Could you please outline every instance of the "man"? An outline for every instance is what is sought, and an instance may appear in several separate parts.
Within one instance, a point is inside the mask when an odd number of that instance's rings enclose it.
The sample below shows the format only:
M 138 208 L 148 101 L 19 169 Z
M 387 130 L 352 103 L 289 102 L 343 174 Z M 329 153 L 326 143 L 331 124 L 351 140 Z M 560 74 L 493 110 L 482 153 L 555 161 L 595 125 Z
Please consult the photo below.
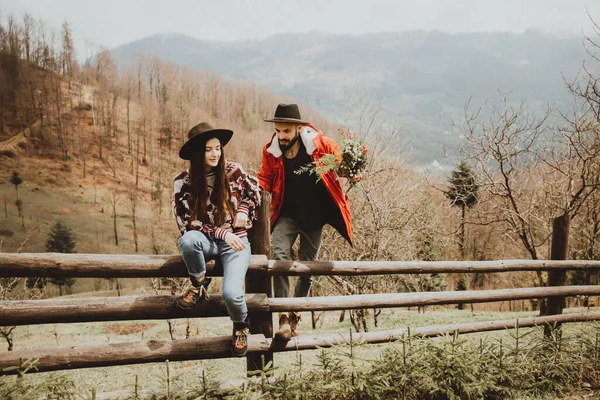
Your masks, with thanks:
M 319 159 L 327 154 L 334 154 L 339 159 L 341 152 L 338 145 L 330 138 L 302 119 L 297 104 L 279 104 L 273 118 L 264 121 L 274 123 L 275 132 L 270 142 L 264 146 L 259 176 L 260 186 L 272 194 L 270 209 L 270 219 L 272 232 L 273 254 L 275 260 L 290 260 L 292 247 L 297 238 L 300 238 L 298 257 L 300 261 L 312 261 L 316 259 L 321 245 L 322 229 L 326 223 L 332 225 L 352 246 L 352 230 L 350 209 L 348 200 L 332 170 L 318 179 L 314 174 L 304 173 L 296 173 L 300 168 Z M 299 334 L 298 324 L 300 317 L 296 311 L 288 314 L 280 313 L 279 320 L 279 329 L 275 335 L 275 339 L 288 340 Z M 294 297 L 306 297 L 310 291 L 312 280 L 310 276 L 298 277 L 294 292 Z M 287 276 L 278 276 L 274 278 L 275 297 L 289 297 L 289 280 Z

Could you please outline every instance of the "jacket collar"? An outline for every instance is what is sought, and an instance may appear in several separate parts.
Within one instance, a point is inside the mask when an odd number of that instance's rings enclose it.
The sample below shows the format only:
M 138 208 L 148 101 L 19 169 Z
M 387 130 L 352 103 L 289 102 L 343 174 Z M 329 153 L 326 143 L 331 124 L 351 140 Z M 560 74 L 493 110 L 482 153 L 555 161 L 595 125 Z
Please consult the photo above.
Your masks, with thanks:
M 308 154 L 312 155 L 317 148 L 315 141 L 319 133 L 314 129 L 308 126 L 302 126 L 300 133 L 300 137 L 305 147 Z M 274 135 L 270 144 L 266 151 L 273 155 L 276 159 L 282 156 L 282 152 L 279 145 L 276 135 Z

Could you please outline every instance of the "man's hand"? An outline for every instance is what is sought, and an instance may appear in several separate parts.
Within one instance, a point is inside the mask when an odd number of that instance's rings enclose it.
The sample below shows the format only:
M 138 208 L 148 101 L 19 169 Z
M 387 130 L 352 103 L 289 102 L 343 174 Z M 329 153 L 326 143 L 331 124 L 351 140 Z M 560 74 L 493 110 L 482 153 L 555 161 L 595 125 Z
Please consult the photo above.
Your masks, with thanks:
M 241 251 L 245 249 L 246 247 L 243 241 L 236 235 L 230 232 L 228 232 L 225 237 L 225 242 L 235 251 Z
M 360 171 L 362 172 L 357 176 L 352 178 L 347 179 L 351 182 L 354 183 L 356 183 L 363 179 L 364 175 L 364 171 Z
M 248 220 L 248 216 L 244 213 L 240 212 L 238 212 L 235 217 L 233 225 L 234 228 L 244 228 L 246 225 Z

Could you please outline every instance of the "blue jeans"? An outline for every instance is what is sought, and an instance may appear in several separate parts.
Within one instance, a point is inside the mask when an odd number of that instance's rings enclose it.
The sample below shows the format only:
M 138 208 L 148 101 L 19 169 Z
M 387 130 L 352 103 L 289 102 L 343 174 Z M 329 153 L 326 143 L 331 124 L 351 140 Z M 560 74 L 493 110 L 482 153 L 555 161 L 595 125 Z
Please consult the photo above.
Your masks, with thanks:
M 195 277 L 203 276 L 206 272 L 206 261 L 219 258 L 223 266 L 223 277 L 222 294 L 229 315 L 233 322 L 245 322 L 248 312 L 244 294 L 243 286 L 250 259 L 250 245 L 247 238 L 241 238 L 247 248 L 239 252 L 234 251 L 225 241 L 218 239 L 210 239 L 203 232 L 192 230 L 185 233 L 180 240 L 180 246 L 182 255 L 190 276 Z
M 312 261 L 316 260 L 321 245 L 322 231 L 322 227 L 309 231 L 301 230 L 291 217 L 279 217 L 274 227 L 272 235 L 273 251 L 274 260 L 291 260 L 291 250 L 294 243 L 299 235 L 300 239 L 298 253 L 298 257 L 300 261 Z M 288 276 L 276 276 L 273 278 L 274 284 L 274 291 L 275 297 L 289 297 L 289 280 Z M 308 296 L 312 283 L 312 276 L 299 276 L 294 291 L 294 297 L 304 297 Z

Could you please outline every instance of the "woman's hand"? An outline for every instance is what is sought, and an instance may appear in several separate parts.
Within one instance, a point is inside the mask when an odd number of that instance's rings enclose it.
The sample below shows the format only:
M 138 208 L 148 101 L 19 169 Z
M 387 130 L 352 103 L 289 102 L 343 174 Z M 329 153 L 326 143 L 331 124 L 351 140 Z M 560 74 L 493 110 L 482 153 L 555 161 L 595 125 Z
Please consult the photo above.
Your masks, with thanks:
M 236 235 L 230 232 L 228 232 L 225 237 L 225 242 L 235 251 L 241 251 L 245 249 L 246 247 L 243 241 Z
M 238 212 L 235 217 L 233 225 L 234 228 L 243 228 L 246 226 L 248 219 L 248 215 L 244 213 L 240 212 Z

